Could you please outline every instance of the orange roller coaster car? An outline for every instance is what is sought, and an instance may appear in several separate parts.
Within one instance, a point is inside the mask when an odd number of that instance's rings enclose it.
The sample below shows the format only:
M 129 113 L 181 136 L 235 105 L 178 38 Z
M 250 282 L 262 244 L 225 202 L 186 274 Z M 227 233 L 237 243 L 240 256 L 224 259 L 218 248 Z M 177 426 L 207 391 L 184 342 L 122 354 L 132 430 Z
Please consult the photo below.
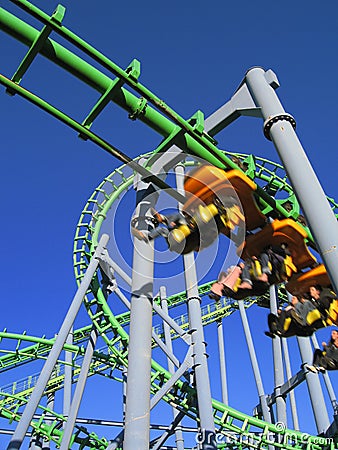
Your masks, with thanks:
M 286 285 L 287 291 L 294 295 L 302 294 L 308 292 L 310 286 L 320 285 L 323 288 L 328 288 L 332 289 L 330 280 L 327 273 L 324 265 L 321 264 L 306 272 L 299 274 L 294 275 Z M 327 312 L 327 316 L 324 322 L 326 326 L 334 325 L 338 326 L 338 300 L 333 300 L 326 312 Z
M 215 202 L 215 199 L 219 199 L 227 207 L 230 201 L 238 196 L 244 215 L 247 230 L 253 230 L 261 226 L 265 223 L 266 218 L 259 209 L 254 198 L 254 193 L 258 186 L 239 170 L 232 170 L 226 171 L 211 165 L 202 165 L 189 172 L 185 178 L 184 186 L 188 199 L 183 208 L 186 212 L 191 213 L 202 203 L 209 204 Z
M 286 289 L 292 294 L 304 293 L 308 291 L 310 286 L 313 286 L 318 284 L 324 287 L 330 287 L 331 283 L 327 273 L 324 265 L 321 264 L 306 272 L 298 274 L 292 277 L 290 281 L 286 284 Z
M 275 220 L 271 223 L 266 225 L 261 231 L 247 237 L 243 253 L 243 258 L 245 258 L 259 255 L 267 245 L 279 245 L 283 243 L 287 243 L 294 265 L 300 270 L 304 268 L 313 266 L 316 262 L 316 258 L 310 252 L 306 244 L 305 239 L 308 237 L 306 231 L 292 219 L 285 219 L 281 220 Z

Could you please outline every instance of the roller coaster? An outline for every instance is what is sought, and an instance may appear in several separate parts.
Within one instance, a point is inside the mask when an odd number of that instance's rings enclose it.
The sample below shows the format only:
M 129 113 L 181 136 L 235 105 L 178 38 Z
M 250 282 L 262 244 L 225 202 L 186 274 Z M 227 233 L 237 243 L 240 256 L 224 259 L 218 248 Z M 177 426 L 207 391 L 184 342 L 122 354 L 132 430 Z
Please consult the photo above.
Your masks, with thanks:
M 186 121 L 140 82 L 140 63 L 136 59 L 124 70 L 62 25 L 65 9 L 60 4 L 50 16 L 25 0 L 12 1 L 42 25 L 40 31 L 4 9 L 0 8 L 0 28 L 30 48 L 13 76 L 0 75 L 0 82 L 11 96 L 20 96 L 76 131 L 81 139 L 91 141 L 124 164 L 105 177 L 89 198 L 81 214 L 75 233 L 73 259 L 77 290 L 57 336 L 48 338 L 3 330 L 0 334 L 1 348 L 0 371 L 7 374 L 20 368 L 39 367 L 39 371 L 0 388 L 0 416 L 3 424 L 11 424 L 11 430 L 0 430 L 0 434 L 10 434 L 7 450 L 29 448 L 33 450 L 52 448 L 69 449 L 217 449 L 338 449 L 337 424 L 338 407 L 329 374 L 320 375 L 308 372 L 305 365 L 311 362 L 313 347 L 318 347 L 316 336 L 297 338 L 301 363 L 298 373 L 292 373 L 287 340 L 278 338 L 272 341 L 274 387 L 271 395 L 265 393 L 247 314 L 248 308 L 274 312 L 295 292 L 316 281 L 338 292 L 337 220 L 338 203 L 325 195 L 295 132 L 296 120 L 284 110 L 275 92 L 279 84 L 274 71 L 255 68 L 249 70 L 232 98 L 207 119 L 200 110 Z M 250 295 L 238 300 L 226 296 L 211 302 L 208 295 L 215 279 L 208 279 L 210 265 L 222 260 L 236 264 L 240 255 L 255 255 L 268 242 L 288 242 L 298 272 L 289 282 L 271 286 L 266 294 Z M 40 54 L 98 92 L 99 97 L 81 123 L 22 86 L 24 76 Z M 236 316 L 240 318 L 258 395 L 251 416 L 229 405 L 224 348 L 223 325 Z M 91 130 L 95 120 L 111 102 L 124 109 L 132 121 L 138 120 L 160 134 L 162 139 L 157 148 L 134 159 Z M 243 114 L 263 120 L 263 135 L 273 143 L 282 161 L 278 163 L 250 154 L 220 150 L 214 136 Z M 151 207 L 161 211 L 177 209 L 190 212 L 199 228 L 198 241 L 191 240 L 185 227 L 176 241 L 183 242 L 183 248 L 164 248 L 161 242 L 151 243 L 127 237 L 131 221 L 141 230 L 154 229 Z M 86 384 L 103 377 L 115 386 L 114 403 L 119 405 L 119 412 L 110 421 L 78 416 Z M 294 390 L 306 383 L 316 428 L 312 434 L 300 431 Z M 214 219 L 220 212 L 213 207 L 216 198 L 225 203 L 231 197 L 237 202 L 245 219 L 239 228 L 242 242 L 229 222 Z M 218 397 L 214 398 L 206 351 L 206 336 L 213 327 L 216 345 L 220 378 Z M 81 307 L 85 308 L 89 323 L 79 329 L 72 328 Z M 200 204 L 210 206 L 204 225 L 205 215 L 195 216 Z M 64 46 L 49 37 L 52 33 L 63 39 Z M 324 396 L 320 376 L 328 391 Z M 151 424 L 150 417 L 163 421 Z

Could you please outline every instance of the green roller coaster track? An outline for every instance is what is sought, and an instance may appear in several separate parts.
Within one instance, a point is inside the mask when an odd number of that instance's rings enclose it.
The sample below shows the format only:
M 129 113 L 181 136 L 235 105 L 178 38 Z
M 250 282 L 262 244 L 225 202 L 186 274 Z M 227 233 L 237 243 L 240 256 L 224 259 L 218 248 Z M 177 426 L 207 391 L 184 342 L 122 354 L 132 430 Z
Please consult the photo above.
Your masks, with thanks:
M 11 94 L 18 94 L 43 109 L 75 130 L 84 139 L 89 139 L 124 163 L 103 180 L 93 193 L 82 212 L 75 234 L 73 254 L 74 268 L 76 280 L 80 283 L 99 239 L 103 223 L 114 202 L 132 185 L 134 173 L 130 170 L 150 170 L 155 156 L 174 144 L 178 145 L 186 152 L 202 158 L 219 167 L 239 168 L 231 159 L 234 155 L 247 165 L 246 174 L 257 183 L 257 200 L 264 215 L 274 213 L 276 217 L 290 217 L 298 221 L 301 212 L 293 190 L 281 165 L 252 155 L 225 152 L 217 148 L 212 131 L 208 134 L 204 131 L 203 114 L 199 110 L 190 120 L 185 120 L 139 82 L 140 64 L 135 59 L 125 71 L 61 25 L 64 9 L 60 5 L 51 17 L 24 0 L 13 1 L 45 25 L 40 32 L 1 8 L 0 13 L 0 28 L 30 47 L 12 80 L 0 74 L 0 81 Z M 128 365 L 128 328 L 130 312 L 114 315 L 102 290 L 99 273 L 93 280 L 84 302 L 91 324 L 75 331 L 73 345 L 65 345 L 64 350 L 72 353 L 73 382 L 76 382 L 85 349 L 83 345 L 88 340 L 91 328 L 95 326 L 106 346 L 94 352 L 89 376 L 100 374 L 121 382 L 120 372 Z M 21 80 L 38 53 L 50 59 L 99 92 L 101 97 L 81 124 L 34 94 L 20 86 Z M 226 443 L 220 443 L 217 447 L 239 449 L 250 448 L 323 449 L 325 444 L 316 436 L 308 436 L 304 445 L 304 433 L 285 429 L 281 430 L 278 426 L 247 415 L 213 399 L 212 405 L 216 430 L 226 438 Z M 141 120 L 165 138 L 154 152 L 140 156 L 148 159 L 147 169 L 142 169 L 138 163 L 90 130 L 92 123 L 111 100 L 127 111 L 132 120 Z M 0 350 L 0 371 L 6 371 L 38 359 L 45 359 L 56 340 L 11 333 L 5 330 L 0 333 L 0 340 L 14 343 L 14 350 Z M 36 378 L 32 376 L 2 388 L 0 394 L 0 415 L 11 423 L 20 419 L 22 409 L 27 402 L 35 384 Z M 195 390 L 186 382 L 179 379 L 162 398 L 177 409 L 198 422 Z M 31 424 L 35 433 L 58 444 L 62 441 L 64 416 L 40 404 L 41 416 Z M 202 308 L 204 326 L 219 321 L 236 311 L 237 303 L 229 298 L 217 303 L 212 303 Z M 77 425 L 70 444 L 78 445 L 79 449 L 106 449 L 109 441 Z M 51 32 L 55 32 L 89 56 L 117 78 L 112 79 L 48 37 Z M 151 378 L 151 391 L 154 396 L 170 380 L 171 374 L 153 359 Z M 67 362 L 59 360 L 53 375 L 49 381 L 45 395 L 63 389 L 64 373 L 62 368 Z M 186 292 L 169 296 L 168 302 L 170 309 L 186 301 Z M 268 305 L 268 298 L 262 296 L 245 300 L 246 307 L 256 304 L 263 306 Z M 188 318 L 184 315 L 175 319 L 183 331 L 188 331 Z M 213 281 L 199 286 L 199 295 L 206 295 Z M 328 198 L 332 210 L 338 219 L 338 205 L 332 198 Z M 279 289 L 279 297 L 283 300 L 287 299 L 285 289 L 282 285 Z M 308 245 L 316 248 L 308 228 Z M 325 448 L 338 448 L 333 439 Z M 154 331 L 161 337 L 163 331 L 159 325 Z M 288 211 L 282 206 L 287 202 L 292 206 Z M 163 187 L 158 179 L 151 178 L 158 186 Z M 134 96 L 124 85 L 142 97 Z M 178 334 L 173 333 L 173 338 L 179 338 Z M 187 162 L 188 167 L 195 163 Z
M 118 371 L 127 366 L 127 351 L 128 335 L 124 328 L 129 324 L 129 312 L 114 316 L 101 290 L 97 278 L 86 298 L 85 303 L 91 321 L 97 328 L 107 346 L 95 352 L 90 371 L 90 376 L 101 373 L 115 380 L 122 381 L 121 377 L 114 375 L 114 371 Z M 131 184 L 132 176 L 126 177 L 124 173 L 124 167 L 120 167 L 106 177 L 93 193 L 82 212 L 76 231 L 74 243 L 74 267 L 76 279 L 80 281 L 87 267 L 91 252 L 96 245 L 102 224 L 113 203 Z M 237 448 L 264 448 L 275 441 L 274 435 L 280 431 L 273 425 L 248 416 L 214 400 L 213 405 L 216 425 L 218 430 L 231 439 L 232 443 L 227 442 L 227 446 L 232 445 Z M 1 340 L 12 340 L 17 342 L 15 351 L 1 351 L 7 354 L 0 357 L 0 370 L 8 370 L 39 358 L 45 359 L 55 340 L 15 334 L 5 331 L 0 334 Z M 17 411 L 25 404 L 34 386 L 35 380 L 32 376 L 1 389 L 2 400 L 0 407 L 1 415 L 11 421 L 20 419 Z M 281 166 L 270 161 L 257 158 L 255 162 L 256 168 L 254 178 L 268 184 L 271 180 L 279 186 L 279 190 L 286 192 L 288 200 L 293 199 L 293 193 L 284 175 L 276 175 L 277 170 L 283 171 Z M 65 417 L 41 405 L 44 413 L 38 422 L 32 425 L 37 433 L 57 443 L 63 438 L 60 426 Z M 194 402 L 194 391 L 181 381 L 175 384 L 175 395 L 168 394 L 165 399 L 175 405 L 189 416 L 197 419 L 196 409 L 191 406 Z M 230 299 L 224 299 L 221 304 L 210 304 L 202 308 L 204 326 L 228 316 L 237 310 L 237 303 Z M 79 359 L 84 353 L 84 347 L 80 345 L 87 340 L 92 326 L 87 326 L 74 332 L 74 345 L 65 345 L 65 350 L 72 352 L 74 372 L 73 382 L 76 382 L 80 366 Z M 107 448 L 107 441 L 98 437 L 82 428 L 73 437 L 73 442 L 79 444 L 79 448 Z M 170 379 L 170 373 L 153 361 L 152 392 L 156 393 L 165 380 Z M 303 448 L 303 434 L 290 430 L 284 430 L 288 439 L 281 440 L 280 448 Z M 62 366 L 66 363 L 60 360 L 54 374 L 50 381 L 45 394 L 62 389 L 64 377 Z M 186 293 L 182 292 L 169 297 L 167 302 L 171 308 L 186 301 Z M 262 297 L 247 299 L 246 304 L 247 308 L 256 303 L 264 305 L 267 299 Z M 322 448 L 318 443 L 318 436 L 308 437 L 307 448 Z M 186 315 L 174 319 L 185 330 L 188 323 Z M 207 294 L 211 283 L 199 286 L 200 296 Z M 253 160 L 250 155 L 236 154 L 242 160 Z M 52 417 L 52 424 L 46 424 L 42 417 Z M 282 286 L 279 293 L 282 299 L 287 296 Z M 249 442 L 245 437 L 255 435 L 255 439 Z M 156 333 L 161 336 L 162 329 L 157 326 Z M 27 341 L 34 344 L 28 347 L 22 347 Z M 267 165 L 275 169 L 263 169 Z M 269 172 L 273 173 L 273 177 L 267 176 Z M 299 209 L 296 203 L 294 209 Z M 293 440 L 288 441 L 291 435 Z

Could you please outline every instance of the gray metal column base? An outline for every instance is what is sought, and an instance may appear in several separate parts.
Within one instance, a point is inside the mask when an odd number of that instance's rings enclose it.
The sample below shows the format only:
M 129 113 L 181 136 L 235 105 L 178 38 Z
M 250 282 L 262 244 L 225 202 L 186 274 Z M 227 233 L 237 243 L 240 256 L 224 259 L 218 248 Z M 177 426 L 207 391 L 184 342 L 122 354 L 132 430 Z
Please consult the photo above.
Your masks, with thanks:
M 187 303 L 192 346 L 194 358 L 194 367 L 198 406 L 198 410 L 200 421 L 200 426 L 203 439 L 201 443 L 203 450 L 217 450 L 212 405 L 212 401 L 208 368 L 207 361 L 207 357 L 202 320 L 200 301 L 198 290 L 198 284 L 194 256 L 193 252 L 183 256 L 184 264 L 184 272 L 187 295 Z M 184 166 L 177 166 L 175 170 L 177 183 L 178 191 L 182 193 L 184 192 L 183 182 L 184 178 Z
M 326 432 L 330 425 L 326 406 L 318 374 L 307 372 L 306 375 L 306 380 L 308 388 L 310 398 L 317 428 L 318 434 L 321 434 Z M 310 341 L 308 337 L 297 337 L 298 343 L 303 364 L 311 364 L 312 360 L 313 354 Z
M 75 295 L 51 350 L 38 379 L 34 389 L 8 446 L 6 450 L 16 450 L 20 449 L 29 426 L 52 372 L 65 343 L 89 286 L 99 264 L 98 255 L 100 255 L 107 244 L 109 239 L 108 235 L 104 234 L 101 238 L 94 254 L 92 257 L 85 274 Z

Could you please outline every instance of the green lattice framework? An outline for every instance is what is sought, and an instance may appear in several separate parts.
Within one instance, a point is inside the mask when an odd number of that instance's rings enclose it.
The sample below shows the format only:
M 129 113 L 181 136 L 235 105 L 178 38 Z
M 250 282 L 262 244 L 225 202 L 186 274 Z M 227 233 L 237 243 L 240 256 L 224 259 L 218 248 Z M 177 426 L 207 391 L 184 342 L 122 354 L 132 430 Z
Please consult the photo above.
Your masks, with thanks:
M 122 193 L 131 186 L 132 176 L 126 176 L 124 167 L 120 167 L 106 177 L 93 193 L 82 212 L 76 231 L 74 243 L 74 266 L 76 277 L 79 283 L 87 266 L 90 255 L 96 245 L 102 224 L 109 210 Z M 90 376 L 106 371 L 108 367 L 111 373 L 127 364 L 127 349 L 128 337 L 123 327 L 129 323 L 129 312 L 113 316 L 96 279 L 92 291 L 87 294 L 85 303 L 91 320 L 97 327 L 108 347 L 95 352 Z M 276 427 L 245 415 L 214 400 L 215 423 L 218 429 L 223 431 L 225 436 L 229 433 L 231 440 L 242 448 L 267 448 L 270 441 L 274 442 L 274 438 L 270 433 L 276 433 Z M 52 340 L 8 333 L 7 331 L 0 333 L 0 339 L 12 339 L 17 341 L 16 351 L 8 353 L 0 358 L 0 370 L 7 370 L 38 358 L 45 358 L 53 344 Z M 35 383 L 34 376 L 10 386 L 12 391 L 3 391 L 3 399 L 0 405 L 1 415 L 11 421 L 20 419 L 19 410 L 27 400 Z M 279 191 L 283 191 L 287 194 L 282 201 L 295 199 L 285 176 L 276 174 L 283 169 L 280 165 L 255 157 L 255 171 L 250 163 L 248 169 L 257 183 L 259 179 L 268 185 L 272 178 L 275 185 L 279 184 Z M 227 298 L 221 305 L 210 304 L 202 308 L 204 325 L 225 317 L 237 310 L 236 303 Z M 41 410 L 52 415 L 54 419 L 51 425 L 47 425 L 43 419 L 33 425 L 36 431 L 42 435 L 59 443 L 63 432 L 59 429 L 63 416 L 41 406 Z M 194 397 L 194 391 L 182 383 L 178 383 L 175 397 L 168 395 L 165 400 L 176 404 L 179 398 L 179 406 L 189 416 L 193 418 L 197 417 L 196 411 L 190 404 Z M 74 353 L 74 383 L 81 367 L 79 359 L 84 353 L 84 349 L 81 345 L 89 336 L 91 325 L 74 332 L 74 346 L 65 345 L 65 349 Z M 106 440 L 86 431 L 82 426 L 73 437 L 73 441 L 81 448 L 107 448 Z M 152 393 L 156 393 L 164 380 L 170 377 L 167 371 L 153 361 Z M 48 393 L 63 388 L 63 375 L 62 366 L 65 361 L 60 361 L 55 375 L 48 384 Z M 293 438 L 289 441 L 282 441 L 281 448 L 302 448 L 303 434 L 289 430 L 289 435 Z M 169 297 L 168 302 L 171 307 L 178 305 L 186 300 L 185 292 Z M 308 438 L 308 448 L 322 448 L 317 437 Z M 210 287 L 210 283 L 198 287 L 201 296 L 207 293 Z M 264 303 L 264 299 L 251 298 L 246 303 L 248 307 L 258 301 Z M 235 155 L 244 161 L 253 161 L 252 155 Z M 23 342 L 37 342 L 29 347 L 21 348 Z M 122 381 L 122 379 L 112 374 L 111 379 Z M 188 322 L 181 319 L 181 326 L 186 327 Z M 248 436 L 255 435 L 255 439 L 249 442 Z M 293 210 L 298 211 L 296 202 Z M 272 173 L 273 177 L 268 177 L 267 173 Z M 100 305 L 100 314 L 96 305 Z M 280 295 L 285 295 L 282 289 Z M 159 335 L 162 330 L 157 330 Z
M 51 18 L 26 1 L 16 0 L 15 2 L 44 24 L 42 31 L 38 31 L 1 8 L 0 27 L 31 48 L 12 79 L 0 75 L 0 82 L 13 94 L 17 93 L 48 112 L 74 129 L 84 138 L 92 141 L 127 164 L 132 162 L 130 158 L 90 130 L 92 123 L 111 100 L 129 112 L 129 118 L 141 120 L 161 134 L 165 138 L 152 155 L 164 151 L 176 142 L 176 137 L 183 132 L 185 137 L 185 151 L 200 157 L 219 167 L 237 168 L 236 164 L 229 158 L 229 154 L 218 149 L 213 138 L 204 132 L 203 115 L 199 110 L 190 120 L 185 120 L 138 82 L 140 67 L 138 60 L 134 60 L 127 69 L 123 70 L 61 25 L 65 8 L 59 6 Z M 81 124 L 37 96 L 20 86 L 21 79 L 39 52 L 100 92 L 101 97 Z M 303 435 L 291 430 L 280 431 L 277 427 L 234 410 L 214 400 L 213 404 L 216 428 L 228 437 L 233 444 L 226 443 L 227 447 L 246 448 L 268 448 L 269 444 L 282 448 L 304 448 Z M 74 264 L 77 282 L 80 281 L 96 242 L 106 213 L 119 194 L 131 184 L 132 179 L 124 176 L 122 167 L 106 178 L 93 194 L 82 214 L 76 233 L 74 249 Z M 107 351 L 95 353 L 91 375 L 109 367 L 113 370 L 127 365 L 127 353 L 128 335 L 122 326 L 128 323 L 129 313 L 114 317 L 107 303 L 96 278 L 85 300 L 85 304 L 90 318 L 107 345 Z M 281 217 L 291 217 L 297 220 L 300 210 L 291 188 L 287 183 L 286 176 L 276 174 L 283 169 L 280 165 L 247 155 L 237 155 L 248 162 L 247 176 L 262 181 L 257 190 L 262 211 L 266 214 L 272 209 Z M 46 356 L 54 340 L 11 334 L 5 331 L 0 334 L 0 339 L 11 339 L 17 341 L 17 350 L 0 358 L 0 371 Z M 187 384 L 179 381 L 173 389 L 165 396 L 165 400 L 174 405 L 196 420 L 197 414 L 194 404 L 195 393 Z M 20 386 L 20 392 L 3 393 L 4 400 L 0 404 L 1 415 L 10 421 L 19 419 L 21 410 L 33 386 Z M 49 38 L 51 31 L 56 32 L 115 75 L 116 79 L 111 79 L 83 60 Z M 41 410 L 54 414 L 55 421 L 48 425 L 43 417 L 32 425 L 39 434 L 59 443 L 62 435 L 59 425 L 63 418 L 42 406 Z M 107 441 L 82 428 L 74 434 L 73 439 L 81 448 L 103 449 L 107 447 Z M 226 302 L 217 308 L 209 304 L 204 313 L 204 322 L 210 323 L 235 311 L 235 304 Z M 152 393 L 157 392 L 161 385 L 170 378 L 170 374 L 153 360 L 152 367 Z M 82 355 L 84 350 L 79 344 L 88 337 L 89 326 L 75 332 L 75 344 L 65 348 L 74 353 L 74 360 Z M 62 388 L 63 374 L 56 374 L 49 384 L 48 389 L 55 390 Z M 277 200 L 280 191 L 285 191 L 293 206 L 292 211 L 287 212 L 282 205 L 287 199 Z M 324 447 L 315 436 L 308 437 L 306 448 L 315 449 Z M 185 301 L 185 293 L 170 296 L 170 306 Z M 200 295 L 205 294 L 210 287 L 210 283 L 200 287 Z M 21 343 L 33 341 L 33 346 L 22 349 Z M 329 199 L 337 217 L 337 205 L 333 199 Z M 134 90 L 140 97 L 134 96 L 124 85 Z M 274 436 L 281 434 L 280 444 L 276 442 Z M 118 182 L 113 178 L 116 174 L 122 178 Z M 111 184 L 108 194 L 103 188 Z M 250 299 L 248 305 L 261 299 Z M 308 244 L 314 246 L 310 235 Z M 262 186 L 268 187 L 272 197 Z M 75 374 L 80 365 L 76 364 Z M 330 448 L 336 448 L 333 442 Z
M 97 244 L 101 227 L 114 201 L 118 200 L 123 190 L 128 188 L 132 182 L 132 176 L 126 177 L 122 166 L 105 178 L 92 195 L 82 213 L 76 234 L 74 248 L 74 267 L 77 280 L 81 280 L 83 274 L 89 258 Z M 248 165 L 247 174 L 256 182 L 267 188 L 273 186 L 276 193 L 284 194 L 278 202 L 283 203 L 287 201 L 291 202 L 293 206 L 289 216 L 299 217 L 299 206 L 283 169 L 281 165 L 265 159 L 243 154 L 235 154 L 227 152 L 228 157 L 235 156 Z M 275 433 L 276 429 L 273 425 L 257 420 L 214 401 L 213 405 L 216 425 L 220 430 L 235 431 L 228 425 L 241 420 L 241 425 L 236 431 L 242 430 L 244 436 L 260 424 L 260 429 L 265 430 L 261 436 L 263 441 L 250 443 L 246 442 L 243 448 L 259 446 L 264 448 L 268 446 L 268 441 L 264 442 L 269 433 Z M 228 298 L 219 309 L 214 305 L 203 311 L 203 320 L 205 324 L 214 322 L 234 312 L 237 304 Z M 91 293 L 91 298 L 86 299 L 87 310 L 90 316 L 94 317 L 92 311 L 97 311 L 97 302 L 101 303 L 102 311 L 106 310 L 107 315 L 109 307 L 99 289 L 95 293 Z M 167 372 L 160 371 L 158 365 L 153 361 L 153 383 L 168 376 Z M 186 300 L 186 293 L 181 293 L 168 298 L 169 305 L 174 306 Z M 295 448 L 300 445 L 301 435 L 293 434 L 294 442 L 290 443 L 283 441 L 282 448 Z M 109 347 L 109 338 L 106 333 L 107 321 L 105 320 L 102 328 L 98 329 Z M 262 304 L 269 299 L 264 298 L 251 298 L 246 303 L 248 307 L 255 303 Z M 201 296 L 209 291 L 212 282 L 199 287 L 199 291 Z M 285 289 L 281 286 L 279 295 L 282 300 L 286 298 Z M 312 445 L 316 446 L 317 438 L 313 437 L 312 444 L 308 442 L 309 449 Z M 337 206 L 333 200 L 329 199 L 335 211 Z M 179 395 L 182 400 L 182 394 L 186 394 L 189 399 L 189 394 L 184 392 Z M 265 214 L 272 210 L 262 209 Z M 125 313 L 125 317 L 129 317 L 129 313 Z M 114 331 L 119 333 L 118 328 Z

